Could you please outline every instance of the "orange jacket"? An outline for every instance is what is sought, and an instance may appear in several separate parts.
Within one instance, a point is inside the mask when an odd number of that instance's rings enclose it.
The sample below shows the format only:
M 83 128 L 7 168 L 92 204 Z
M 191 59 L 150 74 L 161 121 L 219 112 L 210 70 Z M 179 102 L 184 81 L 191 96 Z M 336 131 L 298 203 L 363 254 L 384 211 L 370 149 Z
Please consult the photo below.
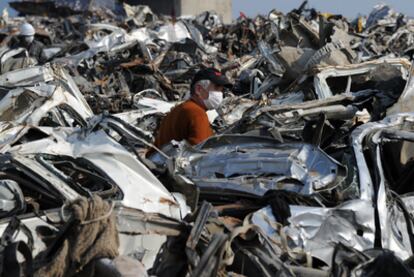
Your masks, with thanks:
M 185 139 L 192 145 L 198 144 L 213 135 L 213 132 L 210 125 L 207 114 L 204 108 L 198 105 L 197 103 L 190 99 L 172 109 L 169 114 L 166 115 L 161 122 L 160 127 L 155 140 L 155 146 L 160 147 L 172 140 L 180 141 Z

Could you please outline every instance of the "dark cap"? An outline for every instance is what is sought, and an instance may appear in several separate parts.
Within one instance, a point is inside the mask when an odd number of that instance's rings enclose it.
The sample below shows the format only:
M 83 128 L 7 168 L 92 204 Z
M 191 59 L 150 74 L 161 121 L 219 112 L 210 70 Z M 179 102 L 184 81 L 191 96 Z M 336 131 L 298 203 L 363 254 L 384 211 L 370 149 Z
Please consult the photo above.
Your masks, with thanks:
M 231 83 L 224 74 L 217 70 L 213 68 L 208 68 L 206 69 L 202 69 L 196 73 L 196 74 L 193 79 L 191 86 L 193 86 L 199 81 L 204 80 L 208 80 L 217 85 L 220 85 L 228 88 L 232 88 L 233 85 Z

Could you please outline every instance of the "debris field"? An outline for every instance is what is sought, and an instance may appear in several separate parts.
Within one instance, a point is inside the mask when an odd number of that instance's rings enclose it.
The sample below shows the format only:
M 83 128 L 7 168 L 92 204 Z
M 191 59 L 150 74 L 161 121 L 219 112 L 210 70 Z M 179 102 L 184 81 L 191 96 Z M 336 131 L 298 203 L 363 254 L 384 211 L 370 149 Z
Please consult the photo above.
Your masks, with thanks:
M 92 7 L 90 1 L 16 0 L 9 4 L 20 16 L 11 17 L 4 9 L 0 21 L 0 276 L 115 276 L 284 276 L 354 277 L 359 276 L 414 276 L 414 73 L 412 63 L 414 51 L 414 20 L 386 5 L 376 5 L 369 15 L 351 20 L 340 15 L 325 13 L 309 8 L 306 2 L 285 15 L 277 10 L 251 18 L 242 14 L 227 26 L 213 10 L 192 16 L 179 17 L 156 14 L 148 7 L 106 0 Z M 173 141 L 160 147 L 153 146 L 161 122 L 171 109 L 189 98 L 192 79 L 199 70 L 212 67 L 227 77 L 233 85 L 225 91 L 220 107 L 207 113 L 215 134 L 196 146 L 184 141 Z M 35 29 L 34 39 L 44 46 L 37 56 L 23 47 L 13 47 L 23 23 L 30 23 Z

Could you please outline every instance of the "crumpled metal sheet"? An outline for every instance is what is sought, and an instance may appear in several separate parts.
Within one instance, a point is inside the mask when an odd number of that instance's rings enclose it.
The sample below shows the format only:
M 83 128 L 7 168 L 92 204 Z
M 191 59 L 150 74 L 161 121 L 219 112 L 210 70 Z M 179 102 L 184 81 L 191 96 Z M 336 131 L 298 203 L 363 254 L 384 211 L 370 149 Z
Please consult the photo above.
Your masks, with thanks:
M 369 249 L 374 247 L 374 234 L 375 230 L 374 219 L 374 210 L 370 201 L 354 200 L 342 204 L 334 208 L 321 208 L 294 206 L 290 208 L 292 215 L 289 219 L 290 225 L 284 228 L 285 233 L 294 243 L 296 247 L 303 248 L 314 256 L 320 259 L 330 266 L 335 243 L 341 243 L 358 250 L 362 250 Z
M 368 74 L 374 71 L 379 68 L 383 65 L 390 66 L 394 67 L 397 71 L 401 72 L 401 78 L 407 80 L 409 75 L 409 71 L 410 64 L 408 60 L 404 59 L 385 59 L 383 60 L 378 60 L 359 64 L 328 67 L 323 68 L 320 72 L 316 73 L 314 79 L 315 92 L 319 99 L 322 99 L 330 97 L 334 95 L 329 86 L 327 82 L 327 78 L 334 77 L 336 78 L 341 77 L 347 77 L 351 79 L 353 75 L 356 76 L 364 74 Z M 349 90 L 343 91 L 343 93 L 349 93 L 351 88 L 349 85 Z
M 253 213 L 250 221 L 258 226 L 271 238 L 277 241 L 282 241 L 282 233 L 289 239 L 289 247 L 294 251 L 302 250 L 309 253 L 327 264 L 331 266 L 332 257 L 335 246 L 339 243 L 352 248 L 362 251 L 373 247 L 374 235 L 375 227 L 373 223 L 374 212 L 370 202 L 366 201 L 354 200 L 334 208 L 328 208 L 297 206 L 290 206 L 291 217 L 289 219 L 289 225 L 282 227 L 275 218 L 270 207 L 268 206 Z
M 69 75 L 60 68 L 51 69 L 47 67 L 37 67 L 35 68 L 25 69 L 7 73 L 3 77 L 3 85 L 10 87 L 19 87 L 10 90 L 4 95 L 0 101 L 0 117 L 2 121 L 11 121 L 20 124 L 24 123 L 38 125 L 41 119 L 47 116 L 47 114 L 56 109 L 68 109 L 84 122 L 93 115 L 92 111 L 79 90 Z
M 274 141 L 256 137 L 240 136 L 221 136 L 211 138 L 193 149 L 183 146 L 180 153 L 174 157 L 175 163 L 174 170 L 169 173 L 173 176 L 182 175 L 191 180 L 201 191 L 210 194 L 217 190 L 227 193 L 245 193 L 260 196 L 264 195 L 268 190 L 277 189 L 283 189 L 294 191 L 303 194 L 312 194 L 327 190 L 333 190 L 346 174 L 345 168 L 318 149 L 310 145 L 304 144 L 278 144 Z
M 404 90 L 401 95 L 401 96 L 397 102 L 387 111 L 387 115 L 392 115 L 397 113 L 412 112 L 413 112 L 413 108 L 412 102 L 414 98 L 414 77 L 412 73 L 413 71 L 413 65 L 411 65 L 409 77 Z
M 411 224 L 402 218 L 401 212 L 396 207 L 396 202 L 392 200 L 392 205 L 387 204 L 388 193 L 392 189 L 386 175 L 384 174 L 385 162 L 382 157 L 382 153 L 381 144 L 383 140 L 387 141 L 387 135 L 382 133 L 385 129 L 390 130 L 386 132 L 390 134 L 399 130 L 408 128 L 408 133 L 411 133 L 410 127 L 412 120 L 412 114 L 398 114 L 389 117 L 378 123 L 368 123 L 358 128 L 353 135 L 355 140 L 354 147 L 355 151 L 361 158 L 357 159 L 361 184 L 361 188 L 363 192 L 360 197 L 370 198 L 377 206 L 379 221 L 379 227 L 381 232 L 382 246 L 387 249 L 391 249 L 397 253 L 399 257 L 405 259 L 412 255 L 412 250 L 405 233 L 407 224 Z M 379 174 L 379 179 L 375 180 L 368 174 L 369 170 L 365 171 L 361 170 L 367 167 L 367 162 L 365 157 L 361 156 L 364 141 L 368 136 L 370 141 L 373 145 L 372 154 L 376 157 L 373 170 Z M 409 153 L 404 153 L 404 151 L 410 151 L 411 145 L 401 148 L 401 155 L 405 155 L 409 156 Z M 401 137 L 399 141 L 403 142 L 405 138 Z M 388 224 L 391 220 L 395 224 Z

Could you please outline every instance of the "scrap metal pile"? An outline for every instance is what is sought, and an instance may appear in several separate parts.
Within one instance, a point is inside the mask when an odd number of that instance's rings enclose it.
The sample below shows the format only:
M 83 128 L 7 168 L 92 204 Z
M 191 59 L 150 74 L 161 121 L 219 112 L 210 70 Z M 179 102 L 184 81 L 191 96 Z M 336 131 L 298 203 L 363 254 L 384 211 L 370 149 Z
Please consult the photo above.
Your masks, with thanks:
M 287 14 L 273 10 L 268 15 L 249 18 L 243 14 L 230 25 L 224 25 L 215 12 L 205 12 L 197 16 L 178 18 L 154 14 L 148 7 L 124 4 L 102 5 L 100 9 L 88 6 L 89 1 L 17 1 L 9 4 L 26 17 L 9 17 L 5 11 L 1 17 L 0 80 L 0 248 L 0 276 L 353 276 L 414 276 L 414 186 L 414 77 L 411 63 L 414 43 L 414 20 L 383 5 L 376 6 L 369 16 L 350 22 L 340 15 L 320 13 L 304 4 Z M 151 147 L 161 119 L 177 104 L 188 98 L 191 81 L 197 70 L 214 66 L 235 83 L 217 112 L 208 112 L 216 135 L 197 145 L 173 141 L 148 158 L 144 154 Z M 25 49 L 8 47 L 17 29 L 22 22 L 29 22 L 36 28 L 36 39 L 45 44 L 42 61 L 29 57 Z

